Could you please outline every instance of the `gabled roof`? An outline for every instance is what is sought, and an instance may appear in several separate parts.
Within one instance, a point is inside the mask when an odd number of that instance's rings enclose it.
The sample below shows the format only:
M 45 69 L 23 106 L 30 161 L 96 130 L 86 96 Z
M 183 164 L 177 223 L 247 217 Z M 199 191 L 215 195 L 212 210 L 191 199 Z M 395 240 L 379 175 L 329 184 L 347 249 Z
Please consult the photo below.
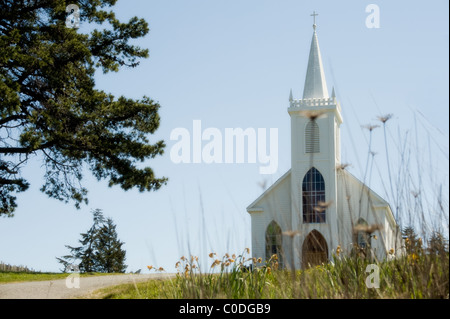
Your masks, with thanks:
M 245 209 L 249 212 L 255 207 L 258 202 L 268 194 L 277 186 L 283 182 L 286 178 L 290 176 L 291 171 L 290 169 L 273 184 L 266 190 L 254 201 Z
M 370 196 L 375 199 L 381 204 L 374 206 L 377 207 L 386 207 L 388 211 L 388 216 L 390 220 L 391 224 L 396 225 L 396 222 L 389 203 L 369 187 L 352 174 L 349 172 L 345 170 L 343 170 L 344 174 L 352 179 L 356 182 L 361 185 L 363 185 L 368 189 L 369 195 Z

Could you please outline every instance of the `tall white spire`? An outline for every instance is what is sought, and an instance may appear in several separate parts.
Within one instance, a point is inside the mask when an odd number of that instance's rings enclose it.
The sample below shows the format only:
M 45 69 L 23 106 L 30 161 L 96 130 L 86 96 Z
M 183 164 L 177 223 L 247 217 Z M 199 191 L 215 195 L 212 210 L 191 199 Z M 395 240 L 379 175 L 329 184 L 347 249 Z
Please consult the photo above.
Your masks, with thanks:
M 323 69 L 322 61 L 317 37 L 315 19 L 316 15 L 314 11 L 314 21 L 313 28 L 314 30 L 311 45 L 306 76 L 303 94 L 303 99 L 322 98 L 329 98 L 325 77 Z

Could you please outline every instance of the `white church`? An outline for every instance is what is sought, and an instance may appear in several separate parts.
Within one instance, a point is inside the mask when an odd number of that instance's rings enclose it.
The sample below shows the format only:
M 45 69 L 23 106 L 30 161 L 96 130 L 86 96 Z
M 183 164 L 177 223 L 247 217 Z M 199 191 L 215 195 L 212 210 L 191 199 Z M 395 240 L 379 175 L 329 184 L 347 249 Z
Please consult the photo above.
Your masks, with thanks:
M 331 97 L 329 96 L 319 48 L 315 21 L 302 99 L 294 99 L 291 92 L 287 111 L 290 116 L 291 134 L 291 168 L 251 204 L 246 208 L 251 217 L 252 256 L 268 260 L 273 254 L 277 254 L 280 265 L 289 268 L 293 266 L 297 269 L 328 262 L 338 249 L 344 253 L 370 254 L 380 260 L 397 253 L 395 249 L 400 247 L 401 236 L 389 204 L 367 186 L 347 171 L 341 163 L 340 140 L 340 126 L 343 122 L 340 103 L 336 98 L 333 87 Z

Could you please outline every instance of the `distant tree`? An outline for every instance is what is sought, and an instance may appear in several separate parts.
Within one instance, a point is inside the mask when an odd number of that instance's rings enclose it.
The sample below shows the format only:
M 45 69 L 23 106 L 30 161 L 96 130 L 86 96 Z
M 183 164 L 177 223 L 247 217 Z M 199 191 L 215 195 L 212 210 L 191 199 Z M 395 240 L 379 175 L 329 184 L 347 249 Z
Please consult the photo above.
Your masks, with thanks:
M 403 229 L 402 234 L 405 241 L 405 245 L 406 251 L 409 254 L 419 254 L 423 252 L 423 247 L 422 249 L 423 244 L 422 240 L 417 234 L 415 231 L 414 227 L 410 226 L 408 226 Z
M 97 271 L 102 272 L 110 273 L 115 272 L 125 272 L 127 266 L 124 264 L 126 252 L 121 248 L 124 243 L 119 240 L 116 230 L 116 226 L 110 218 L 107 218 L 106 223 L 99 229 L 98 239 L 95 244 L 95 247 L 97 251 L 96 260 L 97 266 Z
M 95 88 L 94 75 L 99 68 L 105 73 L 118 71 L 120 67 L 137 67 L 140 59 L 148 57 L 148 50 L 130 44 L 130 40 L 144 37 L 149 30 L 146 20 L 134 17 L 125 23 L 120 22 L 109 8 L 115 4 L 117 0 L 81 0 L 75 1 L 53 0 L 0 0 L 0 215 L 12 217 L 17 205 L 16 194 L 29 189 L 29 183 L 20 173 L 34 156 L 42 161 L 45 172 L 41 191 L 51 197 L 67 202 L 72 201 L 78 208 L 82 202 L 87 202 L 87 189 L 81 185 L 83 166 L 88 167 L 98 180 L 107 179 L 110 186 L 119 185 L 125 190 L 135 187 L 141 191 L 157 190 L 167 182 L 166 178 L 156 178 L 151 167 L 141 167 L 138 163 L 162 154 L 165 146 L 164 141 L 149 142 L 149 135 L 158 130 L 160 119 L 158 112 L 160 105 L 148 97 L 136 100 L 121 96 L 116 98 L 111 94 Z M 92 31 L 86 34 L 66 23 L 72 12 L 66 12 L 69 4 L 76 4 L 79 9 L 80 26 L 90 25 Z
M 427 251 L 432 254 L 440 255 L 444 255 L 449 253 L 449 244 L 448 240 L 444 237 L 442 233 L 438 231 L 434 231 L 428 240 L 427 245 Z
M 80 247 L 65 246 L 70 250 L 70 254 L 57 259 L 64 267 L 64 271 L 70 265 L 77 264 L 80 272 L 101 272 L 105 273 L 120 272 L 125 272 L 127 266 L 124 264 L 126 252 L 122 248 L 123 243 L 118 238 L 116 227 L 111 218 L 105 218 L 101 210 L 98 209 L 93 211 L 93 224 L 87 232 L 81 234 Z

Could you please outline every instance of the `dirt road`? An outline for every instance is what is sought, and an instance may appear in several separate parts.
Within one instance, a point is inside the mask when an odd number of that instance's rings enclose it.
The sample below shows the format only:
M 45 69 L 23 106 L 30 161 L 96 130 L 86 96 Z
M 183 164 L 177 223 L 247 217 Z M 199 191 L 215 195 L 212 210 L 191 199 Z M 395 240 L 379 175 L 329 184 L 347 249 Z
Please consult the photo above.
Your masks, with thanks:
M 76 278 L 67 280 L 65 279 L 46 281 L 23 282 L 17 283 L 0 284 L 0 299 L 66 299 L 75 298 L 87 295 L 92 292 L 98 289 L 110 286 L 143 281 L 151 279 L 165 278 L 171 275 L 161 274 L 127 274 L 123 275 L 111 275 L 88 277 L 79 277 L 79 286 Z

